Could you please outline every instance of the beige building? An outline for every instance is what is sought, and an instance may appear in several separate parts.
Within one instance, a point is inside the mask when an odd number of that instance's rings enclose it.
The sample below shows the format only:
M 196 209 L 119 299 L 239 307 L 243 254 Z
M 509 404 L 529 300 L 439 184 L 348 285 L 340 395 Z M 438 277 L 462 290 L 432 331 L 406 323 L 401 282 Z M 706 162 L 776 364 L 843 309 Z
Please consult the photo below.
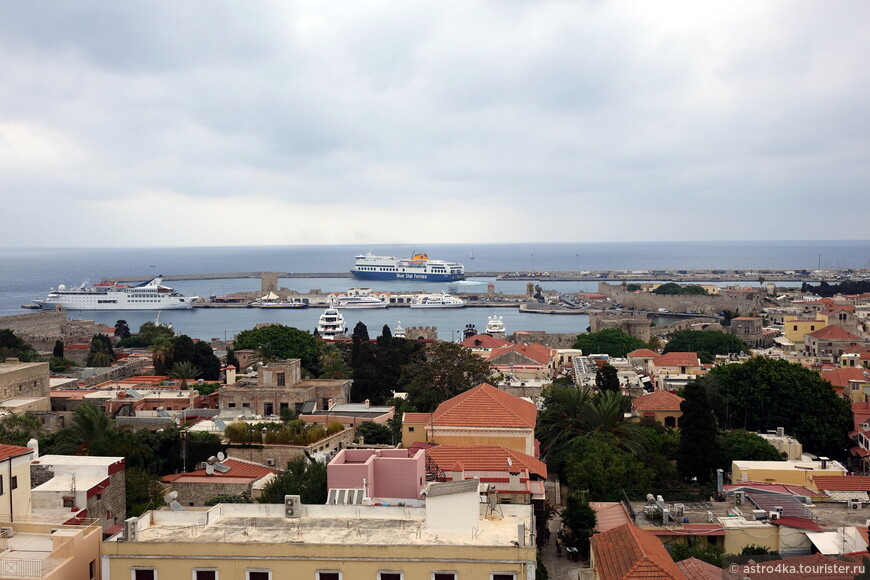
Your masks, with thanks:
M 0 364 L 0 408 L 16 413 L 22 413 L 28 411 L 51 411 L 51 405 L 49 396 L 50 388 L 48 363 L 41 362 L 31 363 L 22 363 L 16 358 L 9 358 L 4 362 Z
M 19 516 L 30 516 L 31 486 L 30 463 L 35 453 L 34 448 L 0 444 L 0 516 L 12 520 Z
M 332 405 L 346 403 L 349 399 L 351 380 L 301 379 L 301 361 L 297 358 L 272 363 L 259 368 L 256 381 L 243 380 L 224 387 L 219 391 L 219 407 L 222 412 L 268 416 L 279 415 L 282 409 L 289 408 L 301 413 L 306 402 L 314 402 L 316 409 L 328 410 Z
M 821 461 L 733 461 L 731 481 L 735 484 L 742 482 L 760 482 L 798 485 L 813 488 L 813 478 L 819 476 L 846 475 L 847 471 L 845 467 L 837 461 L 825 460 Z
M 103 546 L 103 565 L 111 578 L 143 580 L 191 579 L 196 580 L 280 580 L 292 578 L 318 580 L 535 580 L 536 554 L 531 506 L 501 505 L 494 512 L 481 500 L 477 481 L 464 482 L 428 484 L 426 507 L 354 505 L 302 505 L 297 496 L 287 496 L 284 505 L 264 504 L 223 504 L 204 510 L 147 512 L 140 517 L 128 519 L 125 532 L 109 539 Z

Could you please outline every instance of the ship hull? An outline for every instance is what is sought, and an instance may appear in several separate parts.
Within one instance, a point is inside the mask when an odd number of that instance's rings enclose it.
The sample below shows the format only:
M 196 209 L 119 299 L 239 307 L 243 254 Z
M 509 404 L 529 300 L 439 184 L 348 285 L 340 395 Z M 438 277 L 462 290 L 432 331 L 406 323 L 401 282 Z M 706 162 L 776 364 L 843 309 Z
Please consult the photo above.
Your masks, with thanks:
M 445 274 L 406 272 L 375 272 L 351 270 L 351 274 L 357 279 L 370 280 L 410 280 L 436 282 L 450 282 L 464 279 L 464 274 Z

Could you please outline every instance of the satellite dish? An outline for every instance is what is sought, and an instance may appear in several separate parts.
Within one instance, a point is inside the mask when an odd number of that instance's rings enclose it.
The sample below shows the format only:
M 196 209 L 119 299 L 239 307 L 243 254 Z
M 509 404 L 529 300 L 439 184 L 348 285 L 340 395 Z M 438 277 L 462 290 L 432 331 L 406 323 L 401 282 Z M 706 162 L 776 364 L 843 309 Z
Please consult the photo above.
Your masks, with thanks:
M 207 476 L 208 475 L 213 475 L 215 471 L 214 466 L 213 464 L 209 463 L 207 463 L 205 468 Z
M 217 457 L 218 461 L 219 461 L 223 462 L 226 457 L 224 453 L 222 452 L 218 452 Z
M 175 500 L 177 499 L 178 493 L 177 491 L 173 491 L 163 496 L 165 497 L 164 498 L 165 503 L 169 504 Z

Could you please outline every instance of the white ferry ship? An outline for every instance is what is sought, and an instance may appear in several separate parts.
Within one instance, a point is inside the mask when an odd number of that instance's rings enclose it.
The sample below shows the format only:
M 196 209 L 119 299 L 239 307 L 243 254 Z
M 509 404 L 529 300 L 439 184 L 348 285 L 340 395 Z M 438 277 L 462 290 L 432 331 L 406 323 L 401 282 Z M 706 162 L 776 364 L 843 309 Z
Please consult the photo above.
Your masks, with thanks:
M 186 296 L 173 290 L 172 288 L 161 285 L 162 276 L 158 276 L 147 282 L 136 285 L 129 285 L 110 282 L 102 282 L 88 286 L 88 281 L 73 289 L 68 289 L 63 285 L 59 285 L 57 289 L 52 289 L 45 300 L 34 300 L 35 303 L 44 309 L 53 309 L 60 306 L 67 310 L 156 310 L 189 309 L 193 307 L 196 296 Z
M 330 303 L 334 308 L 351 309 L 379 309 L 388 307 L 388 299 L 383 295 L 372 294 L 370 289 L 351 288 L 347 293 L 331 294 L 329 296 Z
M 439 260 L 433 260 L 423 253 L 414 254 L 411 258 L 402 259 L 394 257 L 373 255 L 369 253 L 356 256 L 355 266 L 350 270 L 353 276 L 360 279 L 389 280 L 395 280 L 452 281 L 464 279 L 464 266 L 458 263 Z
M 438 295 L 419 295 L 409 304 L 410 308 L 461 308 L 465 306 L 465 302 L 461 299 L 445 293 Z
M 347 329 L 344 317 L 336 308 L 327 308 L 320 316 L 317 329 L 319 337 L 326 341 L 333 341 L 337 338 L 347 334 Z

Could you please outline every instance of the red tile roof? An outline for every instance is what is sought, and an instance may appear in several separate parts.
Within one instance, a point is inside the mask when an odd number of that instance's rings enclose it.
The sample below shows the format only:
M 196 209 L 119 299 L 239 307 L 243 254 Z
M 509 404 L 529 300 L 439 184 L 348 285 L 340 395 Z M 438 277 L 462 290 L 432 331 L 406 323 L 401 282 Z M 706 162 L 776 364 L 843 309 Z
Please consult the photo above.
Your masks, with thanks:
M 682 580 L 687 578 L 676 565 L 661 542 L 654 536 L 631 524 L 625 524 L 593 536 L 591 540 L 591 547 L 600 580 L 609 580 L 640 579 L 638 578 L 677 579 Z
M 547 475 L 547 466 L 537 458 L 497 445 L 437 445 L 426 450 L 427 455 L 432 458 L 441 469 L 447 471 L 452 470 L 456 463 L 461 463 L 467 471 L 509 471 L 507 459 L 510 457 L 513 471 L 526 470 L 545 479 Z
M 816 486 L 819 490 L 842 491 L 870 491 L 870 476 L 814 476 L 813 480 Z
M 640 396 L 632 400 L 632 407 L 639 411 L 647 411 L 660 410 L 675 411 L 680 410 L 680 405 L 685 399 L 669 391 L 658 390 L 651 393 Z
M 0 460 L 4 460 L 16 457 L 30 453 L 33 451 L 31 448 L 14 445 L 0 444 Z
M 659 356 L 652 360 L 652 362 L 656 367 L 671 366 L 700 366 L 701 364 L 697 354 L 693 352 L 671 352 Z
M 467 348 L 471 348 L 492 349 L 501 347 L 512 344 L 508 341 L 503 339 L 496 338 L 490 335 L 482 334 L 475 334 L 462 342 L 461 345 Z
M 863 338 L 847 331 L 841 327 L 836 325 L 830 325 L 807 335 L 819 340 L 846 340 L 859 342 L 863 341 Z
M 532 403 L 498 389 L 486 383 L 483 383 L 442 403 L 433 414 L 433 420 L 436 425 L 478 427 L 510 427 L 535 429 L 538 408 Z
M 432 413 L 427 413 L 407 412 L 403 414 L 403 423 L 426 424 L 430 422 L 432 418 Z
M 541 365 L 545 365 L 549 363 L 553 355 L 553 349 L 537 344 L 523 345 L 525 344 L 509 344 L 493 349 L 486 358 L 492 363 L 496 359 L 511 353 L 515 353 L 533 360 Z
M 624 524 L 632 522 L 624 506 L 621 502 L 589 502 L 590 507 L 595 511 L 596 517 L 596 529 L 600 532 L 604 532 Z
M 659 354 L 649 349 L 637 349 L 630 352 L 626 355 L 628 358 L 655 357 L 659 356 Z
M 204 481 L 218 481 L 222 478 L 247 479 L 254 481 L 273 473 L 279 473 L 279 470 L 242 460 L 227 458 L 222 462 L 232 469 L 224 473 L 216 472 L 210 475 L 203 469 L 196 470 L 191 472 L 168 475 L 162 478 L 162 481 L 168 483 L 181 478 L 188 480 L 193 477 L 200 478 Z
M 677 567 L 682 571 L 688 580 L 721 580 L 726 577 L 723 570 L 713 565 L 693 557 L 676 563 Z
M 777 525 L 813 531 L 819 532 L 823 531 L 819 525 L 811 519 L 792 516 L 782 516 L 777 519 L 771 521 L 772 524 Z
M 850 381 L 855 381 L 870 382 L 870 372 L 865 369 L 856 367 L 846 367 L 829 370 L 824 370 L 819 374 L 823 379 L 829 381 L 833 386 L 844 387 L 848 386 Z

